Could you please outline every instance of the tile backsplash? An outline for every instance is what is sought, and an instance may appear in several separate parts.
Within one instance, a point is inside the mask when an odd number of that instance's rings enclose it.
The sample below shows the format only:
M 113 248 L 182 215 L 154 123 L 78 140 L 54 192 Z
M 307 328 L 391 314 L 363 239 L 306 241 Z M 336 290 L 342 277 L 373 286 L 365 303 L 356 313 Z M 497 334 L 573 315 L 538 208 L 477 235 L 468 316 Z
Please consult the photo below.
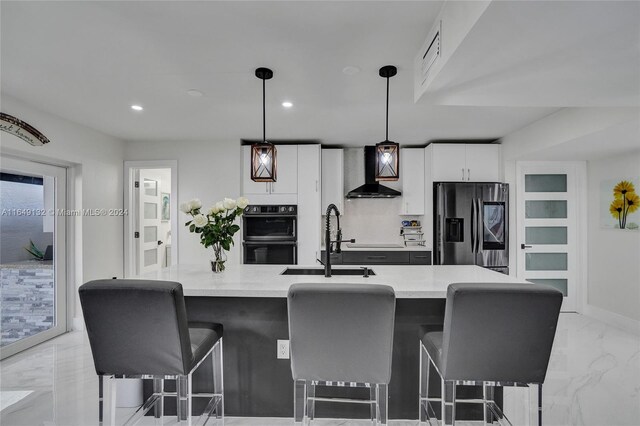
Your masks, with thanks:
M 422 216 L 400 216 L 402 204 L 402 197 L 386 199 L 345 199 L 340 221 L 344 239 L 350 239 L 355 238 L 358 243 L 403 244 L 404 240 L 400 234 L 401 221 L 414 219 L 422 220 Z M 346 148 L 344 152 L 344 190 L 345 194 L 364 183 L 364 148 Z M 400 181 L 380 182 L 384 185 L 400 191 L 402 190 L 402 182 Z M 332 223 L 335 227 L 335 220 L 332 216 Z M 323 226 L 325 220 L 323 215 Z
M 344 239 L 355 238 L 358 243 L 384 243 L 388 244 L 392 243 L 403 244 L 403 239 L 400 235 L 400 224 L 404 217 L 398 216 L 402 205 L 402 197 L 390 199 L 347 199 L 344 203 L 344 208 L 343 217 L 341 217 L 341 225 Z

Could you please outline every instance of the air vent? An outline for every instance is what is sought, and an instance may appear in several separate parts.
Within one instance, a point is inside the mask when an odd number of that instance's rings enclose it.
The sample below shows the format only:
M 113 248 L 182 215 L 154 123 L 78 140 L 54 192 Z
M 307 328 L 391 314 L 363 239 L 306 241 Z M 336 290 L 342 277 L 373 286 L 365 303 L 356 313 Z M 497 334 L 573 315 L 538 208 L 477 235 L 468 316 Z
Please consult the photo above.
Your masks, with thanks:
M 434 64 L 440 56 L 441 52 L 441 20 L 438 25 L 432 31 L 430 39 L 427 39 L 426 49 L 423 51 L 421 69 L 421 85 L 424 85 L 431 69 Z

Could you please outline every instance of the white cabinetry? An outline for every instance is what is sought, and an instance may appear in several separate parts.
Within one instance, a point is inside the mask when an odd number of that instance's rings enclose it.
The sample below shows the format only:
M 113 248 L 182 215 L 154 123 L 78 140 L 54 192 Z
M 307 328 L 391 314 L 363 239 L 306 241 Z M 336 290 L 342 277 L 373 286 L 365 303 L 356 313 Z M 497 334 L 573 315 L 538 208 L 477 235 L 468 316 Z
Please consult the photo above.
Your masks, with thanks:
M 322 169 L 322 182 L 321 186 L 322 192 L 320 210 L 321 215 L 326 214 L 326 209 L 329 204 L 335 204 L 340 212 L 344 212 L 343 206 L 344 194 L 344 153 L 343 149 L 321 149 Z
M 271 184 L 271 194 L 294 194 L 298 193 L 298 184 L 297 180 L 298 174 L 299 148 L 303 146 L 293 145 L 276 145 L 277 153 L 277 181 L 272 183 Z M 301 156 L 303 163 L 307 159 L 303 156 Z
M 441 144 L 437 143 L 430 145 L 432 148 L 432 173 L 433 181 L 448 182 L 460 182 L 464 181 L 479 182 L 495 182 L 500 181 L 500 157 L 501 153 L 499 144 Z
M 301 265 L 313 265 L 320 256 L 321 236 L 320 220 L 321 196 L 320 188 L 321 184 L 321 153 L 320 145 L 298 145 L 298 152 L 299 158 L 297 175 L 298 205 L 298 256 L 297 263 Z
M 403 148 L 400 152 L 400 170 L 402 185 L 402 200 L 401 215 L 423 215 L 425 206 L 424 192 L 425 182 L 425 163 L 424 148 Z
M 466 151 L 467 175 L 467 181 L 484 182 L 496 182 L 501 181 L 501 146 L 496 144 L 466 144 Z
M 466 150 L 464 144 L 432 144 L 432 168 L 434 181 L 463 181 L 465 176 L 466 162 Z
M 298 145 L 276 145 L 276 151 L 277 171 L 276 182 L 254 182 L 251 178 L 251 146 L 242 146 L 242 189 L 243 195 L 249 199 L 252 204 L 296 204 L 297 200 L 298 186 Z

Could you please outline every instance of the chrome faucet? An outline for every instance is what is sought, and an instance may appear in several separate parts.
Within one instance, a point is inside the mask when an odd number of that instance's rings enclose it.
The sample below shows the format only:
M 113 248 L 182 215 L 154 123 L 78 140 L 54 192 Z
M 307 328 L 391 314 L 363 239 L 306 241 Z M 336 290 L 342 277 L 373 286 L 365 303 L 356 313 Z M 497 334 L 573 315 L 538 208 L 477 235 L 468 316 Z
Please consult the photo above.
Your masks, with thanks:
M 340 226 L 340 213 L 338 209 L 334 204 L 330 204 L 327 208 L 326 213 L 325 239 L 326 253 L 326 258 L 324 263 L 325 269 L 325 277 L 331 277 L 331 254 L 333 251 L 333 244 L 336 243 L 336 253 L 341 253 L 341 242 L 349 242 L 354 243 L 356 239 L 342 240 L 342 232 Z M 335 241 L 331 241 L 330 230 L 330 216 L 332 211 L 335 212 L 337 224 L 336 239 Z

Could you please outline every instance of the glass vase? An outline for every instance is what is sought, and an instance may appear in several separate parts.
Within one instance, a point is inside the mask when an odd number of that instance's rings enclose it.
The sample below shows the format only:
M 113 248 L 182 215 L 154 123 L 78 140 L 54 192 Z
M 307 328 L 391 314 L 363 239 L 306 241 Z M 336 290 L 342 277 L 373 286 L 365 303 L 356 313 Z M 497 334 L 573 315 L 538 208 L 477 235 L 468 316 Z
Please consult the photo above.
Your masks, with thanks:
M 227 256 L 224 250 L 218 243 L 213 246 L 214 250 L 214 256 L 211 260 L 211 268 L 214 273 L 219 273 L 225 271 L 225 263 L 227 259 Z

